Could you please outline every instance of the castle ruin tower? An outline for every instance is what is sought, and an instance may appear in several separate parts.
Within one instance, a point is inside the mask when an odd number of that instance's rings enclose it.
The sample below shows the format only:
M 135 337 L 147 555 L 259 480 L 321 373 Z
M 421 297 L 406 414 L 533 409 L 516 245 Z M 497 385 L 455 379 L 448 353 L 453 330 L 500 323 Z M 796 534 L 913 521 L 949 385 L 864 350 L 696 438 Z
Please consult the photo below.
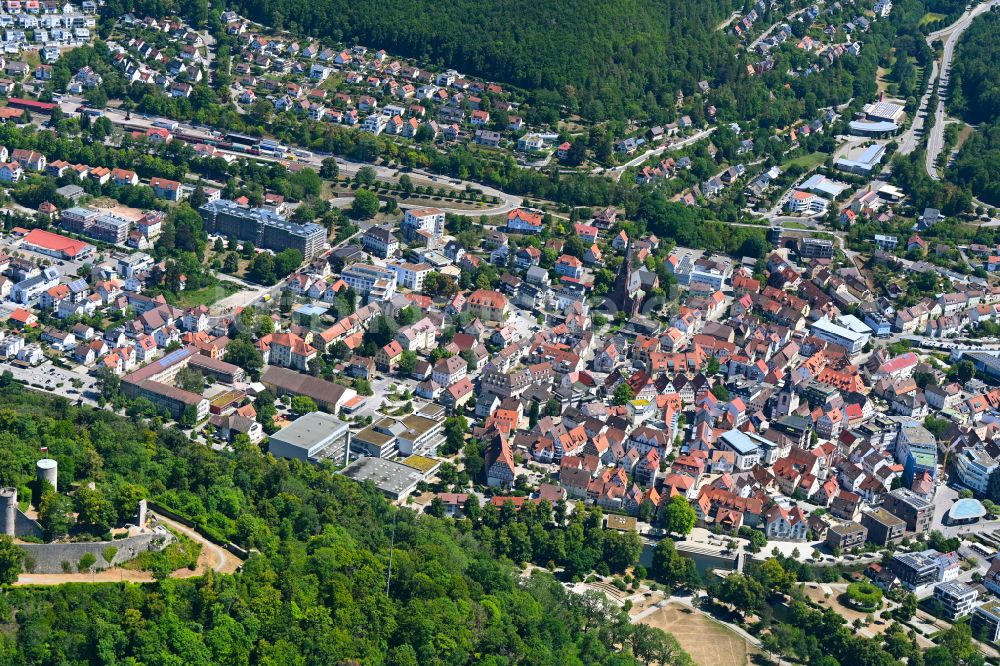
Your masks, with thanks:
M 44 458 L 37 461 L 36 466 L 36 477 L 39 482 L 46 481 L 52 486 L 54 490 L 58 490 L 57 482 L 58 476 L 58 466 L 56 460 L 48 458 Z
M 16 532 L 16 525 L 18 497 L 17 487 L 5 487 L 0 489 L 0 522 L 0 532 L 8 536 L 14 537 Z

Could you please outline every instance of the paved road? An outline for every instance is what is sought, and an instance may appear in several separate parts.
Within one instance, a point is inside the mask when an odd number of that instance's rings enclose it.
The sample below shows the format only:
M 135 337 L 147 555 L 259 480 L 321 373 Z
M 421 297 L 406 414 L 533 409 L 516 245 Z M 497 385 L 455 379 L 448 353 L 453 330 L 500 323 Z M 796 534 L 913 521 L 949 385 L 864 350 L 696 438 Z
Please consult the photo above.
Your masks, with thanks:
M 700 140 L 712 134 L 717 129 L 714 126 L 705 130 L 702 130 L 691 136 L 676 142 L 664 144 L 659 147 L 649 150 L 621 165 L 608 169 L 594 169 L 592 173 L 603 173 L 610 176 L 616 180 L 619 180 L 626 169 L 638 166 L 642 164 L 651 157 L 659 155 L 669 150 L 677 150 Z
M 911 154 L 920 143 L 918 133 L 922 133 L 924 126 L 924 117 L 928 110 L 934 85 L 940 74 L 941 82 L 935 112 L 935 124 L 928 139 L 927 162 L 927 171 L 934 179 L 938 178 L 934 163 L 943 143 L 943 122 L 944 118 L 943 101 L 946 91 L 947 82 L 955 45 L 963 32 L 968 28 L 974 18 L 997 4 L 998 0 L 992 0 L 977 6 L 965 13 L 954 23 L 940 30 L 931 33 L 926 37 L 928 45 L 937 40 L 944 40 L 944 47 L 941 61 L 934 60 L 926 89 L 921 99 L 916 116 L 908 129 L 900 136 L 898 152 L 903 155 Z
M 792 20 L 808 8 L 804 7 L 791 13 L 784 19 L 774 24 L 758 37 L 750 43 L 750 45 L 746 48 L 750 51 L 755 49 L 759 43 L 769 36 L 779 25 L 787 23 L 790 24 Z
M 940 69 L 940 82 L 935 111 L 935 123 L 928 135 L 925 165 L 928 173 L 933 179 L 939 179 L 936 166 L 937 158 L 943 148 L 944 142 L 945 114 L 945 102 L 949 80 L 950 70 L 955 47 L 964 32 L 971 24 L 973 19 L 996 5 L 1000 0 L 991 0 L 991 2 L 980 4 L 964 14 L 956 22 L 942 30 L 932 33 L 928 37 L 928 43 L 938 39 L 943 39 L 944 43 Z
M 904 155 L 912 153 L 917 147 L 925 124 L 924 119 L 938 73 L 938 62 L 934 61 L 926 89 L 922 97 L 915 117 L 910 125 L 899 138 L 897 153 Z M 888 165 L 882 168 L 884 172 Z
M 732 22 L 742 14 L 738 9 L 732 13 L 728 18 L 717 25 L 715 29 L 716 31 L 720 31 L 724 29 L 729 26 Z
M 500 203 L 486 208 L 476 209 L 450 209 L 438 206 L 442 211 L 459 215 L 495 215 L 504 214 L 520 206 L 522 201 L 522 196 L 510 194 L 489 186 L 470 181 L 461 180 L 428 172 L 420 169 L 413 169 L 410 174 L 424 178 L 442 186 L 463 190 L 469 188 L 481 191 L 485 196 L 498 198 Z M 400 173 L 399 169 L 348 160 L 337 156 L 314 154 L 307 158 L 296 157 L 296 161 L 310 166 L 318 171 L 326 157 L 334 157 L 338 164 L 342 175 L 352 176 L 365 166 L 375 169 L 377 179 L 394 182 Z M 143 116 L 135 112 L 127 120 L 125 112 L 110 108 L 104 111 L 104 115 L 114 124 L 121 126 L 126 125 L 150 129 L 158 118 Z M 219 137 L 213 134 L 210 130 L 181 123 L 178 132 L 203 140 L 218 141 Z M 77 108 L 84 102 L 82 98 L 70 95 L 64 95 L 59 102 L 65 114 L 75 114 Z M 223 154 L 265 162 L 277 162 L 284 161 L 277 158 L 265 156 L 252 156 L 232 151 L 220 150 Z

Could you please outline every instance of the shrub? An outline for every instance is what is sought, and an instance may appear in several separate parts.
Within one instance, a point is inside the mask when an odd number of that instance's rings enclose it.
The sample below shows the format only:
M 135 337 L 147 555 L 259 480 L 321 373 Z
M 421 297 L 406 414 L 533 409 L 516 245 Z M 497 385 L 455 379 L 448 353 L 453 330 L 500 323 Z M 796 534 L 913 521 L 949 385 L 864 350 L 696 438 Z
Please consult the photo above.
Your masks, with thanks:
M 883 595 L 882 590 L 869 581 L 863 581 L 849 584 L 845 594 L 847 605 L 859 610 L 866 611 L 872 611 L 880 608 Z

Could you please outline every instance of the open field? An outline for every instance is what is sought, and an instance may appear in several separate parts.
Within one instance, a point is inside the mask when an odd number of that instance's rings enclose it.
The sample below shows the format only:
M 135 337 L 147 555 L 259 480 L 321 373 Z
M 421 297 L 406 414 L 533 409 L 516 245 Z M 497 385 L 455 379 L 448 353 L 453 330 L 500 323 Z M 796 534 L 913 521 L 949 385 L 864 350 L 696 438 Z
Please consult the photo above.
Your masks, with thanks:
M 797 157 L 783 164 L 781 169 L 786 170 L 792 166 L 798 166 L 806 170 L 810 170 L 819 166 L 825 161 L 827 154 L 822 152 L 815 152 Z
M 935 22 L 940 21 L 946 18 L 944 14 L 932 12 L 927 12 L 921 19 L 919 25 L 924 25 Z
M 888 68 L 878 67 L 877 72 L 877 89 L 880 94 L 886 92 L 888 88 L 888 82 L 886 78 L 889 72 Z
M 217 301 L 227 297 L 240 290 L 238 285 L 227 281 L 221 281 L 216 285 L 212 285 L 198 289 L 181 291 L 177 294 L 176 298 L 172 298 L 172 305 L 181 308 L 187 308 L 199 305 L 212 305 Z
M 675 636 L 682 647 L 699 666 L 745 666 L 750 663 L 748 646 L 746 640 L 724 626 L 715 622 L 698 612 L 677 604 L 669 604 L 646 617 L 641 621 L 650 626 L 659 628 Z

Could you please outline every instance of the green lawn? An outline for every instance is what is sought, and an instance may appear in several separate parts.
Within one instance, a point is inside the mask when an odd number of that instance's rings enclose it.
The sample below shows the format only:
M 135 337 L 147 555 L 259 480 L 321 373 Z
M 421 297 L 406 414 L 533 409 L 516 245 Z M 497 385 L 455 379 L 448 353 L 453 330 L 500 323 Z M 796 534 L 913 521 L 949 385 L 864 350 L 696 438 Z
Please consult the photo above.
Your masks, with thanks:
M 199 289 L 182 291 L 174 297 L 168 296 L 168 301 L 173 305 L 180 308 L 187 308 L 199 305 L 210 305 L 223 298 L 239 290 L 239 286 L 227 281 L 221 281 L 217 284 Z
M 939 13 L 931 12 L 927 12 L 921 19 L 919 25 L 924 25 L 935 22 L 940 21 L 946 18 L 946 15 Z
M 828 158 L 826 153 L 819 151 L 797 157 L 783 164 L 782 169 L 786 170 L 793 166 L 799 166 L 806 170 L 810 170 L 819 166 Z

